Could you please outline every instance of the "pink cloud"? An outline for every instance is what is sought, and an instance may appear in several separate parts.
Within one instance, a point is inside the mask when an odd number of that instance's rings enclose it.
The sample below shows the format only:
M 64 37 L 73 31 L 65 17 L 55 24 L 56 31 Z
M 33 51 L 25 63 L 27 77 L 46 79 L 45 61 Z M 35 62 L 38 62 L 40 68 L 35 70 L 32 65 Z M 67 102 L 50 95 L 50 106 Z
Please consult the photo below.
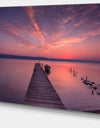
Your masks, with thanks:
M 93 36 L 100 35 L 100 28 L 96 29 L 98 30 L 88 30 L 87 32 L 83 32 L 79 34 L 82 36 L 85 36 L 87 39 L 89 36 Z
M 49 43 L 48 46 L 51 47 L 59 47 L 66 46 L 76 43 L 80 43 L 86 39 L 86 37 L 79 38 L 77 37 L 73 37 L 71 38 L 62 38 L 61 40 L 57 41 L 56 41 L 53 43 Z
M 26 40 L 21 40 L 19 44 L 18 42 L 19 45 L 23 45 L 29 48 L 35 48 L 35 47 L 30 41 Z
M 63 18 L 61 22 L 61 24 L 65 24 L 69 22 L 69 21 L 73 19 L 72 17 L 66 17 L 68 18 Z
M 33 25 L 35 30 L 35 34 L 40 38 L 42 45 L 43 48 L 44 46 L 44 37 L 41 30 L 40 29 L 37 22 L 36 22 L 33 9 L 31 8 L 33 7 L 28 7 L 27 6 L 26 11 L 29 17 L 31 22 Z
M 79 9 L 82 10 L 83 10 L 82 15 L 86 15 L 92 12 L 96 9 L 97 9 L 97 5 L 86 5 L 88 6 L 83 6 Z
M 84 24 L 88 22 L 88 19 L 86 18 L 78 20 L 75 24 L 74 22 L 74 26 L 76 26 L 76 27 Z
M 27 28 L 23 27 L 25 26 L 21 26 L 20 28 L 12 24 L 6 24 L 1 26 L 2 31 L 3 31 L 12 37 L 14 37 L 18 43 L 18 45 L 23 45 L 29 48 L 34 48 L 34 46 L 31 41 L 30 41 L 26 39 L 25 38 L 24 36 L 26 32 L 28 36 L 28 32 L 31 37 L 32 34 L 34 34 L 29 32 L 28 31 Z
M 56 41 L 56 45 L 61 46 L 66 46 L 68 44 L 79 43 L 86 39 L 86 37 L 79 38 L 77 37 L 73 37 L 71 38 L 65 38 L 57 42 Z

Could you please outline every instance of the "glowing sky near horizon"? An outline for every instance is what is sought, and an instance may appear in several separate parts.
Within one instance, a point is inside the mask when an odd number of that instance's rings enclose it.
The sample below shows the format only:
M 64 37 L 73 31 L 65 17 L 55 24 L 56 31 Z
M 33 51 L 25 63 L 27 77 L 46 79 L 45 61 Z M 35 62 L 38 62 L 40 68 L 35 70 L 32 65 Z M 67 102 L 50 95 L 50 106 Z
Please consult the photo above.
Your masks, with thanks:
M 78 59 L 99 60 L 100 60 L 100 4 L 94 4 L 92 5 L 71 5 L 65 6 L 67 5 L 55 6 L 45 6 L 23 7 L 12 7 L 0 8 L 0 53 L 7 54 L 23 55 L 32 56 L 40 56 L 54 58 Z

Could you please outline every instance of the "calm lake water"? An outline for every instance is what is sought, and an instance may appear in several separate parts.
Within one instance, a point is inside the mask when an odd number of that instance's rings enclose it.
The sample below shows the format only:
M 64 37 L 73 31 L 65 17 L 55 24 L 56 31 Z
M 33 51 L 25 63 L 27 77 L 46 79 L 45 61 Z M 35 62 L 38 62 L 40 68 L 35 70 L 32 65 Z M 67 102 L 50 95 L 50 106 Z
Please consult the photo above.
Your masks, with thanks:
M 98 86 L 100 83 L 100 64 L 90 63 L 84 63 L 68 62 L 64 62 L 46 61 L 41 61 L 41 63 L 46 64 L 46 63 L 50 65 L 51 67 L 51 72 L 48 76 L 55 89 L 59 95 L 63 103 L 66 107 L 67 109 L 85 111 L 83 110 L 87 110 L 100 109 L 100 95 L 98 95 L 96 94 L 100 92 L 100 86 Z M 24 99 L 26 92 L 31 78 L 32 72 L 33 74 L 34 64 L 39 61 L 27 60 L 7 59 L 0 59 L 0 101 L 13 102 L 18 103 L 22 103 Z M 93 90 L 88 84 L 88 86 L 83 83 L 82 82 L 81 77 L 86 78 L 87 75 L 88 79 L 88 80 L 96 83 L 92 86 L 97 86 L 98 88 L 97 90 Z M 92 95 L 92 90 L 94 91 L 94 95 Z M 77 73 L 73 74 L 73 71 Z

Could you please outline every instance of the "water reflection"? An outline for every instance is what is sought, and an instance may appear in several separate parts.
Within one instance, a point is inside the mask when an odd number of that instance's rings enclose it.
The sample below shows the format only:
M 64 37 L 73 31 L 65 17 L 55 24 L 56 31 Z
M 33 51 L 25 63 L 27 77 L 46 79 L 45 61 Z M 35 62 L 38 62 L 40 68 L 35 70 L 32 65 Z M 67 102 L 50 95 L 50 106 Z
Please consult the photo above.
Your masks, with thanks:
M 72 77 L 77 77 L 78 73 L 78 71 L 77 71 L 71 67 L 69 70 L 72 75 L 74 76 Z
M 50 73 L 48 76 L 55 89 L 59 95 L 62 100 L 62 101 L 66 107 L 67 108 L 73 110 L 82 110 L 100 109 L 100 77 L 99 79 L 100 73 L 100 64 L 81 63 L 69 62 L 60 62 L 44 61 L 40 61 L 44 71 L 44 65 L 46 64 L 50 65 L 51 68 Z M 31 76 L 33 72 L 34 64 L 38 61 L 22 60 L 16 60 L 0 59 L 0 100 L 2 101 L 6 101 L 13 102 L 22 103 L 23 100 L 31 78 Z M 84 81 L 85 79 L 87 84 L 84 83 Z M 92 83 L 92 87 L 91 85 Z M 96 88 L 97 86 L 97 90 Z
M 48 62 L 51 66 L 51 73 L 49 77 L 49 78 L 53 84 L 56 90 L 60 96 L 62 100 L 66 107 L 67 108 L 73 110 L 82 110 L 99 109 L 100 107 L 100 98 L 97 94 L 95 86 L 94 85 L 92 89 L 91 86 L 88 86 L 89 89 L 87 89 L 87 86 L 85 86 L 81 79 L 86 78 L 87 75 L 90 81 L 95 81 L 97 85 L 98 84 L 100 83 L 99 75 L 100 77 L 100 64 L 96 64 L 80 63 L 61 62 Z M 74 78 L 73 76 L 74 74 Z M 93 89 L 93 93 L 92 91 Z M 100 94 L 99 92 L 98 94 Z M 94 95 L 91 95 L 92 94 Z
M 34 66 L 34 64 L 35 62 L 27 60 L 16 60 L 12 59 L 14 60 L 6 59 L 0 59 L 0 101 L 5 101 L 9 102 L 22 103 L 25 96 L 26 91 L 29 84 L 29 80 L 30 81 Z

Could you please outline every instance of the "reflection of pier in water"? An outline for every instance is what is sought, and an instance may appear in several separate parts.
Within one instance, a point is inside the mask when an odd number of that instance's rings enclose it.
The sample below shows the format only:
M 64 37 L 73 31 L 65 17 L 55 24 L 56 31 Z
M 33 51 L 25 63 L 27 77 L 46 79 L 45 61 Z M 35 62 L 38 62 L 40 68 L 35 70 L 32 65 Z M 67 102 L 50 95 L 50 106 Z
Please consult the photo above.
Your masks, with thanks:
M 38 106 L 50 107 L 53 108 L 66 109 L 57 93 L 53 87 L 47 76 L 41 67 L 39 63 L 36 63 L 35 66 L 34 70 L 29 86 L 24 100 L 24 104 Z
M 73 77 L 77 77 L 78 72 L 74 69 L 76 68 L 72 68 L 72 67 L 68 70 L 72 73 Z

